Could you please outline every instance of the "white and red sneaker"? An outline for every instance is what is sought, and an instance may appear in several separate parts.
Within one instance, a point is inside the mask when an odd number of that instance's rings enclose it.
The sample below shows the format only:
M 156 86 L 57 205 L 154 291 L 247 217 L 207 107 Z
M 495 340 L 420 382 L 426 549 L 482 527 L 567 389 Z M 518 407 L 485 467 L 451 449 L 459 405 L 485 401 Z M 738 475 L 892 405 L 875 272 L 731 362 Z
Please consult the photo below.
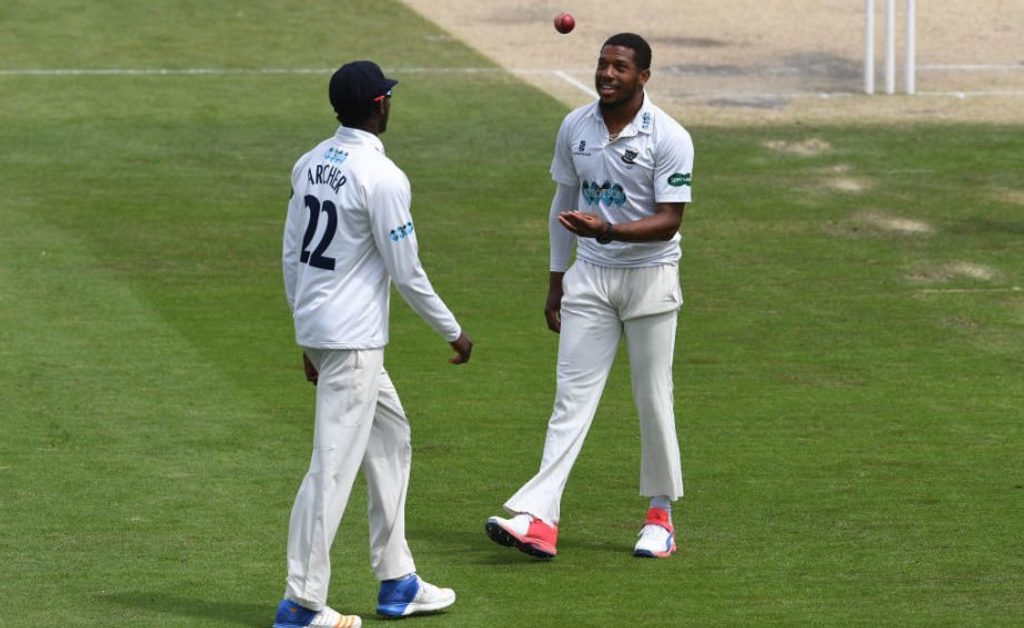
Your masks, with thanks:
M 669 558 L 677 549 L 674 538 L 674 529 L 667 511 L 659 508 L 651 508 L 647 511 L 645 524 L 641 531 L 633 553 L 637 557 L 660 558 Z
M 512 546 L 529 555 L 539 558 L 548 559 L 552 558 L 557 554 L 556 547 L 558 531 L 558 527 L 549 525 L 527 513 L 521 513 L 510 519 L 506 519 L 499 517 L 490 517 L 485 526 L 486 534 L 496 543 L 506 546 Z

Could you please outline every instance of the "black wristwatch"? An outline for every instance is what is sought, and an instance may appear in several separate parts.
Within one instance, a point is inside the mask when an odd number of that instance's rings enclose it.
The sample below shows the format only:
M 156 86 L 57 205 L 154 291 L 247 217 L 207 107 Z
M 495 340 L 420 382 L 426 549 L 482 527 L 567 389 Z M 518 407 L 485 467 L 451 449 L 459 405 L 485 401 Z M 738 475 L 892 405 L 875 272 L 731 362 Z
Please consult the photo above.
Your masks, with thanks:
M 612 231 L 614 224 L 610 222 L 606 222 L 606 227 L 603 233 L 596 237 L 596 242 L 600 244 L 605 244 L 609 243 L 613 240 L 613 236 Z

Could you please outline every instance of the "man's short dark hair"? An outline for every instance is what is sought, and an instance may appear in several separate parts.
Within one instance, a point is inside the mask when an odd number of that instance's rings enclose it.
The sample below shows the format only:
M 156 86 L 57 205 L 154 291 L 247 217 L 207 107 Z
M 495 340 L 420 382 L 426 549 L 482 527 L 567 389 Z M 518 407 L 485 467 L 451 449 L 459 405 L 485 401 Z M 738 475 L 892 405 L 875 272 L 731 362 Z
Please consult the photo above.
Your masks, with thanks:
M 353 127 L 358 126 L 365 122 L 370 116 L 377 103 L 364 106 L 362 111 L 349 110 L 344 112 L 336 112 L 336 118 L 338 122 L 347 127 Z
M 650 68 L 652 53 L 650 46 L 644 38 L 634 33 L 620 33 L 610 37 L 603 45 L 602 48 L 608 46 L 620 46 L 632 49 L 635 54 L 635 61 L 638 69 L 642 71 Z

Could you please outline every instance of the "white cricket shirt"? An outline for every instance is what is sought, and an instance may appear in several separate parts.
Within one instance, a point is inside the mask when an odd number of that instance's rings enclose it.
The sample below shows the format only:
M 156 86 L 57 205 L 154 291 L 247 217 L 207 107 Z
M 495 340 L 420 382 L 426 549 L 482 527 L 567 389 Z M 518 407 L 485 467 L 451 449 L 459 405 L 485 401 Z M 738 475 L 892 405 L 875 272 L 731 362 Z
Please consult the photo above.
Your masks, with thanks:
M 616 139 L 611 140 L 597 101 L 576 109 L 566 116 L 558 132 L 551 172 L 554 182 L 578 189 L 578 210 L 595 214 L 612 223 L 630 222 L 654 215 L 656 202 L 690 202 L 694 150 L 690 135 L 683 127 L 655 105 L 645 92 L 643 105 L 635 117 L 620 133 Z M 601 245 L 593 238 L 577 238 L 576 258 L 598 265 L 610 267 L 643 267 L 679 263 L 681 237 L 677 232 L 671 240 L 639 243 L 615 241 Z M 569 252 L 565 251 L 557 257 L 568 260 Z
M 410 211 L 411 191 L 407 177 L 385 154 L 378 136 L 361 130 L 340 127 L 336 133 L 297 160 L 292 173 L 292 190 L 284 232 L 282 257 L 286 297 L 293 314 L 297 344 L 307 347 L 341 349 L 375 349 L 387 345 L 391 280 L 410 307 L 449 342 L 458 338 L 462 330 L 453 315 L 435 292 L 419 260 L 415 228 Z

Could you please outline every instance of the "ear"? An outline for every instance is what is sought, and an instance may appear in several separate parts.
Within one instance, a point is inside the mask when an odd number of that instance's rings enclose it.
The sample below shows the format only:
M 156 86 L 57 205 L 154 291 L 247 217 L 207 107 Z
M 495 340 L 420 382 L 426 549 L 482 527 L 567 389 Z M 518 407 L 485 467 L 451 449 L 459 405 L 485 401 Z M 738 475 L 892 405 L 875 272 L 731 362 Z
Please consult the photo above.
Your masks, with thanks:
M 648 80 L 649 80 L 651 73 L 649 68 L 640 72 L 638 78 L 641 85 L 645 85 Z

